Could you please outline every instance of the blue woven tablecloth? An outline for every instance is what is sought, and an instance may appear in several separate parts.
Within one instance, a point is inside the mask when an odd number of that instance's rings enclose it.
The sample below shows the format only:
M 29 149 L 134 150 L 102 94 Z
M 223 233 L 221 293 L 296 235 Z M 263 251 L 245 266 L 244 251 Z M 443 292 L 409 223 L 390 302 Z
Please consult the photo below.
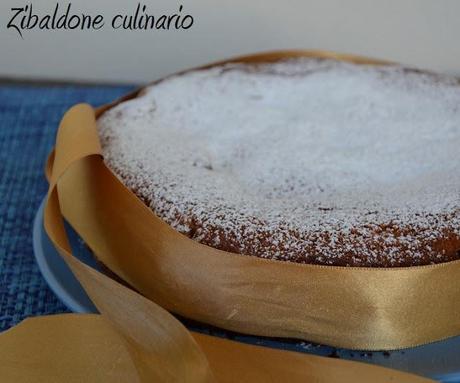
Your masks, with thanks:
M 132 89 L 128 86 L 45 86 L 0 85 L 0 332 L 14 325 L 26 317 L 67 311 L 66 307 L 56 298 L 43 279 L 35 262 L 32 246 L 32 226 L 35 213 L 47 190 L 47 185 L 43 171 L 47 155 L 53 145 L 58 124 L 64 112 L 75 103 L 86 102 L 95 106 L 109 102 Z

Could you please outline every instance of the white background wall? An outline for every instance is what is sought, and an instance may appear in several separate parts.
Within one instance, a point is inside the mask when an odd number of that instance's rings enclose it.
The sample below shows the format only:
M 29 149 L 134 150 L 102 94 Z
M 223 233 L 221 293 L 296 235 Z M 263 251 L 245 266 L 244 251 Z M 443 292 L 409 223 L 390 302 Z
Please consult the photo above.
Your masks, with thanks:
M 196 20 L 192 29 L 185 31 L 115 31 L 106 26 L 102 31 L 72 32 L 26 31 L 23 40 L 12 30 L 6 29 L 11 7 L 24 6 L 28 0 L 0 0 L 0 77 L 18 77 L 128 82 L 146 82 L 173 71 L 238 54 L 281 48 L 319 48 L 378 57 L 445 72 L 460 74 L 460 0 L 208 0 L 143 0 L 152 14 L 175 13 L 181 3 L 185 6 L 183 13 L 191 13 Z M 137 1 L 127 0 L 73 0 L 72 4 L 74 11 L 104 14 L 108 20 L 116 13 L 134 11 Z M 57 2 L 52 0 L 30 0 L 38 13 L 51 10 Z

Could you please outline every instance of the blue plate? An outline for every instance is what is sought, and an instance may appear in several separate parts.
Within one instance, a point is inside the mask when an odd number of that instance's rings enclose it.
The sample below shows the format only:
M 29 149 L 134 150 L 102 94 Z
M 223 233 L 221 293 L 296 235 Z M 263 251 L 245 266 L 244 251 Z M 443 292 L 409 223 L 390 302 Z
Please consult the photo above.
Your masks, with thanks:
M 294 351 L 358 361 L 380 365 L 428 377 L 448 383 L 455 382 L 460 382 L 460 337 L 456 337 L 443 341 L 403 350 L 386 352 L 353 351 L 341 349 L 294 340 L 274 338 L 264 338 L 239 334 L 215 328 L 183 318 L 179 318 L 189 329 L 212 335 L 252 344 Z M 68 267 L 59 255 L 48 238 L 43 227 L 43 202 L 36 214 L 33 232 L 34 253 L 41 272 L 51 288 L 70 310 L 80 313 L 95 313 L 96 309 Z M 75 231 L 67 224 L 67 230 L 72 248 L 74 253 L 79 259 L 98 270 L 98 265 L 91 253 Z
M 44 199 L 36 214 L 33 229 L 33 245 L 35 257 L 41 272 L 43 276 L 52 290 L 65 305 L 72 311 L 78 313 L 95 313 L 97 310 L 65 262 L 58 253 L 45 232 L 43 224 L 43 216 L 45 201 Z M 81 260 L 98 270 L 98 266 L 89 250 L 74 231 L 66 224 L 67 233 L 69 234 L 69 240 L 74 254 Z

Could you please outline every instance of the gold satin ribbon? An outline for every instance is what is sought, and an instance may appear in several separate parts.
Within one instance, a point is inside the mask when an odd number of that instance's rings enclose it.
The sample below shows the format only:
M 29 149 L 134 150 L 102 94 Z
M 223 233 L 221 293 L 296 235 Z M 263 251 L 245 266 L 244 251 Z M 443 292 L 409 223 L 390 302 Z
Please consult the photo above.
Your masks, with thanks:
M 109 171 L 101 157 L 94 110 L 89 105 L 80 105 L 71 109 L 63 119 L 57 135 L 55 153 L 50 157 L 47 173 L 50 184 L 44 222 L 47 233 L 102 315 L 67 315 L 29 320 L 0 336 L 0 376 L 13 382 L 101 381 L 102 372 L 117 381 L 142 382 L 295 382 L 367 381 L 382 382 L 424 382 L 429 380 L 371 365 L 249 345 L 190 332 L 165 309 L 222 327 L 255 334 L 297 337 L 350 348 L 379 349 L 403 347 L 458 334 L 459 326 L 455 308 L 460 292 L 455 286 L 460 267 L 458 261 L 447 264 L 401 269 L 374 269 L 313 266 L 270 261 L 227 253 L 199 244 L 176 232 L 157 217 Z M 141 294 L 88 267 L 72 255 L 63 223 L 62 214 L 66 217 L 100 260 Z
M 268 382 L 319 383 L 341 382 L 346 383 L 364 382 L 387 383 L 423 383 L 431 380 L 372 365 L 252 346 L 194 333 L 194 347 L 200 347 L 209 362 L 203 365 L 201 360 L 183 360 L 173 346 L 166 345 L 162 351 L 163 358 L 159 360 L 153 356 L 154 351 L 146 343 L 127 347 L 127 342 L 106 319 L 106 315 L 83 314 L 64 314 L 29 319 L 0 335 L 0 376 L 2 382 L 27 383 L 96 383 L 105 382 L 136 383 L 172 383 L 176 382 L 189 383 L 264 383 Z M 163 336 L 167 336 L 173 317 L 163 323 L 164 331 L 152 328 L 161 344 Z M 180 342 L 182 336 L 188 342 L 185 328 L 183 333 L 168 337 L 170 342 Z M 178 369 L 170 374 L 161 372 L 169 365 L 173 365 Z M 150 309 L 138 306 L 138 310 L 145 311 Z M 186 369 L 182 363 L 190 363 Z M 147 371 L 145 364 L 151 364 Z M 156 324 L 147 322 L 151 327 Z

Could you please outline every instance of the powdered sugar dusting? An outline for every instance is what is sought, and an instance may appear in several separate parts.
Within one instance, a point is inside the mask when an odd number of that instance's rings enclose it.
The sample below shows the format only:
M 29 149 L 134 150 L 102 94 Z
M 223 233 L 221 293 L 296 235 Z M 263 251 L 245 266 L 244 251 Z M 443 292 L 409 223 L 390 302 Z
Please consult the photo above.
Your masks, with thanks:
M 123 182 L 148 204 L 156 214 L 177 230 L 200 242 L 229 251 L 262 257 L 298 262 L 363 266 L 399 266 L 440 262 L 453 259 L 460 247 L 460 164 L 458 152 L 460 145 L 460 88 L 456 79 L 412 71 L 396 66 L 378 68 L 342 63 L 331 60 L 293 59 L 277 63 L 253 65 L 231 64 L 174 76 L 146 89 L 140 97 L 123 103 L 106 112 L 98 121 L 105 160 Z

